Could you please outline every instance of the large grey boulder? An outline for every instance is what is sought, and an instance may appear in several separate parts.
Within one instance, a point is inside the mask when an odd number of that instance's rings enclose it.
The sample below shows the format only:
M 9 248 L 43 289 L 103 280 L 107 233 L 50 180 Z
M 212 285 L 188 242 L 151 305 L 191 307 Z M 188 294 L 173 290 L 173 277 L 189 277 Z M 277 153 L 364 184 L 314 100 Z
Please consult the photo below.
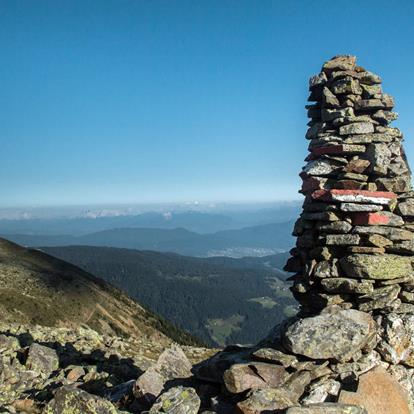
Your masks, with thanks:
M 47 377 L 55 370 L 59 369 L 59 359 L 57 354 L 55 350 L 51 348 L 41 345 L 37 343 L 33 343 L 29 348 L 28 352 L 28 356 L 26 362 L 26 368 L 37 372 L 43 376 Z
M 332 359 L 340 361 L 348 361 L 352 356 L 363 348 L 372 340 L 376 333 L 376 325 L 373 319 L 369 314 L 352 309 L 345 310 L 329 309 L 319 315 L 299 320 L 288 328 L 284 337 L 284 343 L 288 350 L 296 354 L 302 355 L 312 359 Z
M 147 371 L 138 378 L 134 387 L 134 395 L 138 398 L 143 398 L 149 402 L 154 402 L 156 398 L 162 391 L 166 382 L 170 380 L 187 378 L 191 376 L 192 365 L 181 348 L 174 343 L 170 348 L 166 349 L 160 356 L 154 365 L 147 369 Z

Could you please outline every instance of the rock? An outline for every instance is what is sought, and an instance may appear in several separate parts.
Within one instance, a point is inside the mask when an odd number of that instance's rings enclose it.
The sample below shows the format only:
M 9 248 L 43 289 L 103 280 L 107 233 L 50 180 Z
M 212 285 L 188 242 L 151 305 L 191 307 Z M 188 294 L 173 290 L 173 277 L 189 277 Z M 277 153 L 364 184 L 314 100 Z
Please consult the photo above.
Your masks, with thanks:
M 379 143 L 375 144 L 371 144 L 367 147 L 366 156 L 370 163 L 370 168 L 372 172 L 383 175 L 387 174 L 387 169 L 391 161 L 392 154 L 387 144 L 383 143 L 384 144 Z
M 315 155 L 334 154 L 332 155 L 339 154 L 353 154 L 364 153 L 366 150 L 365 146 L 363 145 L 339 144 L 341 145 L 329 145 L 312 148 L 312 153 Z
M 343 233 L 341 234 L 347 233 L 352 229 L 352 225 L 346 221 L 345 221 L 340 220 L 328 223 L 325 222 L 317 223 L 316 228 L 322 233 Z
M 192 365 L 182 350 L 178 345 L 174 344 L 169 348 L 167 349 L 161 354 L 156 363 L 137 379 L 134 389 L 134 395 L 138 398 L 143 398 L 149 402 L 153 402 L 163 389 L 166 382 L 170 380 L 182 378 L 187 378 L 191 376 Z
M 151 403 L 155 401 L 157 397 L 162 391 L 167 380 L 157 369 L 156 367 L 150 367 L 137 379 L 135 385 L 133 389 L 133 393 L 136 398 L 145 400 L 146 402 Z
M 286 414 L 369 414 L 365 409 L 357 405 L 332 403 L 322 403 L 318 404 L 312 404 L 307 406 L 299 407 L 295 407 L 289 408 L 286 412 Z
M 2 334 L 0 336 L 0 354 L 7 355 L 12 354 L 20 348 L 20 344 L 17 338 L 13 337 L 14 336 L 9 336 Z
M 358 123 L 347 124 L 349 125 L 344 125 L 339 128 L 339 134 L 342 136 L 357 134 L 366 134 L 373 133 L 374 131 L 374 127 L 372 123 L 368 122 L 356 122 Z
M 409 198 L 411 199 L 407 199 L 403 202 L 398 203 L 397 208 L 397 212 L 403 216 L 414 217 L 414 198 Z
M 395 414 L 410 414 L 409 401 L 406 393 L 396 380 L 389 374 L 381 368 L 377 368 L 359 377 L 358 389 L 355 393 L 343 390 L 340 394 L 339 402 L 347 404 L 354 404 L 362 406 L 366 409 L 368 414 L 376 414 L 380 413 Z
M 170 389 L 161 395 L 156 401 L 149 411 L 149 414 L 167 413 L 172 414 L 197 414 L 201 404 L 201 402 L 194 388 L 178 386 Z
M 376 309 L 380 309 L 385 308 L 397 298 L 401 288 L 399 285 L 392 285 L 379 288 L 376 288 L 373 292 L 363 295 L 358 298 L 361 302 L 358 307 L 361 311 L 368 312 Z
M 413 274 L 411 260 L 409 257 L 388 254 L 382 255 L 353 254 L 348 256 L 342 257 L 339 262 L 342 269 L 349 278 L 356 278 L 382 280 L 387 279 L 393 279 L 408 276 Z
M 356 158 L 358 159 L 353 159 L 349 161 L 345 169 L 347 172 L 362 173 L 370 166 L 370 161 L 363 159 L 362 159 Z
M 384 226 L 355 226 L 352 231 L 358 234 L 366 234 L 364 235 L 373 234 L 378 234 L 388 238 L 393 241 L 411 241 L 413 238 L 413 233 L 407 230 L 390 227 Z
M 323 160 L 319 159 L 314 161 L 309 162 L 303 169 L 303 172 L 310 176 L 328 176 L 338 171 L 342 166 L 341 164 L 327 160 Z
M 390 313 L 382 317 L 381 326 L 383 330 L 380 341 L 377 348 L 384 360 L 393 364 L 403 363 L 411 367 L 414 367 L 414 314 L 409 314 L 401 315 Z
M 368 212 L 360 212 L 352 216 L 352 222 L 354 226 L 363 225 L 392 225 L 389 215 L 385 214 L 387 212 L 378 212 L 374 213 Z
M 311 197 L 316 200 L 338 202 L 362 203 L 366 203 L 386 205 L 390 204 L 391 200 L 396 199 L 396 194 L 389 192 L 374 191 L 356 190 L 349 190 L 334 189 L 330 190 L 317 190 L 312 193 Z
M 282 385 L 287 379 L 289 375 L 283 366 L 258 362 L 251 362 L 253 363 L 236 364 L 231 367 L 225 372 L 223 377 L 225 386 L 229 392 L 236 394 L 251 389 L 255 389 L 276 387 Z
M 326 291 L 332 293 L 340 293 L 342 292 L 358 294 L 364 294 L 373 292 L 374 290 L 372 281 L 366 280 L 361 280 L 345 278 L 329 278 L 321 280 L 321 284 Z
M 289 367 L 296 362 L 297 362 L 297 358 L 295 356 L 287 354 L 272 348 L 261 348 L 253 353 L 252 356 L 256 359 L 266 362 L 274 362 L 281 365 L 285 368 Z
M 335 245 L 344 246 L 353 245 L 357 245 L 360 243 L 360 239 L 359 235 L 355 234 L 331 234 L 333 235 L 328 235 L 324 237 L 325 243 L 327 245 Z
M 269 389 L 260 389 L 254 390 L 249 394 L 247 399 L 238 403 L 237 407 L 240 412 L 244 414 L 262 414 L 270 412 L 279 412 L 279 410 L 283 410 L 295 404 L 295 402 L 290 399 L 287 391 L 282 388 L 271 388 Z
M 357 246 L 349 246 L 347 249 L 348 252 L 352 254 L 352 253 L 371 254 L 383 254 L 385 253 L 385 249 L 380 247 Z
M 339 99 L 338 101 L 337 97 L 326 87 L 323 88 L 322 96 L 323 102 L 326 107 L 336 107 L 340 106 Z M 325 77 L 327 76 L 324 73 Z
M 104 399 L 90 394 L 80 389 L 67 386 L 66 387 L 62 387 L 57 390 L 53 399 L 49 402 L 44 411 L 44 414 L 75 414 L 79 413 L 86 414 L 119 414 L 118 410 L 108 401 L 104 400 Z
M 356 65 L 356 58 L 355 56 L 347 55 L 339 55 L 334 57 L 328 61 L 323 64 L 322 70 L 323 72 L 330 73 L 334 70 L 341 70 L 345 71 L 350 70 L 350 71 L 354 70 L 354 69 Z
M 389 246 L 393 244 L 390 240 L 380 235 L 376 234 L 371 234 L 373 235 L 369 235 L 367 239 L 368 243 L 376 247 L 385 247 Z
M 384 208 L 380 205 L 376 204 L 369 204 L 349 203 L 341 203 L 340 208 L 340 210 L 347 212 L 374 212 L 382 210 Z
M 79 367 L 74 367 L 69 370 L 66 377 L 69 382 L 75 382 L 80 378 L 86 374 L 86 373 L 83 367 L 77 366 Z
M 314 276 L 318 278 L 334 278 L 339 276 L 338 271 L 336 264 L 336 262 L 333 262 L 325 260 L 326 261 L 320 261 L 316 266 L 314 272 Z
M 345 79 L 340 79 L 333 82 L 331 86 L 332 92 L 336 95 L 350 94 L 361 95 L 362 93 L 362 89 L 358 81 L 354 79 L 350 78 L 343 78 Z
M 28 352 L 28 356 L 25 364 L 28 369 L 35 371 L 39 373 L 44 376 L 48 376 L 54 371 L 58 369 L 59 365 L 59 359 L 57 354 L 55 350 L 51 348 L 41 345 L 37 343 L 33 343 L 29 348 Z
M 347 361 L 367 344 L 375 333 L 375 323 L 370 315 L 356 310 L 349 309 L 331 311 L 312 317 L 307 318 L 300 320 L 289 327 L 285 334 L 284 343 L 288 350 L 296 354 L 302 355 L 312 359 L 332 359 L 342 361 Z
M 305 397 L 302 401 L 303 405 L 315 404 L 324 402 L 330 397 L 334 397 L 338 396 L 341 386 L 340 382 L 327 378 L 329 379 L 323 379 L 318 381 L 310 386 L 309 395 Z
M 325 73 L 323 72 L 322 72 L 317 75 L 311 77 L 309 81 L 309 88 L 311 89 L 315 87 L 320 87 L 327 83 L 327 77 Z

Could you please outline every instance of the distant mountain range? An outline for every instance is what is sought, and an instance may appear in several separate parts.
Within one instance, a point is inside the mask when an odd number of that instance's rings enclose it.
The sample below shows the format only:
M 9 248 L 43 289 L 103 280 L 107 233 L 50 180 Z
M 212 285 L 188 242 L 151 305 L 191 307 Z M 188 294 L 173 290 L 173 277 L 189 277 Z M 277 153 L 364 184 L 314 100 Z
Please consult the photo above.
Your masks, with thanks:
M 2 235 L 10 240 L 26 246 L 56 246 L 79 245 L 114 247 L 177 253 L 185 255 L 206 257 L 213 256 L 228 256 L 232 257 L 255 256 L 263 256 L 288 250 L 293 246 L 294 242 L 292 235 L 293 222 L 285 222 L 260 225 L 234 230 L 225 230 L 207 234 L 201 234 L 182 228 L 169 229 L 145 228 L 118 228 L 106 230 L 79 236 L 68 235 L 26 234 L 8 234 L 3 231 Z
M 299 213 L 300 204 L 296 202 L 281 204 L 272 208 L 255 208 L 215 212 L 183 211 L 166 210 L 162 212 L 155 211 L 132 215 L 102 216 L 96 215 L 92 216 L 86 215 L 75 217 L 30 218 L 30 213 L 27 217 L 23 214 L 20 218 L 0 220 L 0 234 L 62 235 L 78 236 L 118 228 L 150 228 L 167 229 L 184 228 L 195 233 L 212 233 L 224 230 L 232 230 L 271 223 L 279 223 L 294 220 Z
M 270 328 L 296 312 L 296 304 L 285 281 L 287 274 L 281 270 L 287 258 L 287 253 L 258 258 L 233 259 L 224 257 L 214 258 L 198 258 L 148 251 L 101 247 L 76 246 L 40 248 L 47 253 L 74 264 L 122 289 L 138 301 L 178 326 L 212 345 L 224 345 L 234 343 L 254 343 L 268 333 Z

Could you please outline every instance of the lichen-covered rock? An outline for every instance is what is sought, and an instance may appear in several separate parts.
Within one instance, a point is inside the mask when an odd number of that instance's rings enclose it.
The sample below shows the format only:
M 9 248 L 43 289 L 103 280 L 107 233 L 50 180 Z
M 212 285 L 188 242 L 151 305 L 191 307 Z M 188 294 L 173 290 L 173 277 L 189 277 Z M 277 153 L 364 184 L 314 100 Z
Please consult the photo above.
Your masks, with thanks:
M 286 381 L 289 375 L 284 366 L 258 362 L 250 362 L 252 363 L 240 364 L 236 364 L 232 366 L 225 372 L 223 377 L 224 383 L 228 391 L 232 393 L 240 393 L 249 389 L 268 388 L 280 386 Z
M 170 389 L 161 395 L 150 409 L 149 414 L 165 413 L 172 414 L 197 414 L 200 407 L 201 402 L 195 390 L 190 387 L 177 386 Z
M 177 344 L 173 344 L 170 348 L 168 348 L 161 354 L 156 363 L 137 379 L 134 388 L 134 395 L 138 398 L 143 398 L 149 402 L 153 402 L 163 389 L 166 382 L 170 380 L 182 378 L 187 378 L 191 376 L 192 365 L 182 350 Z
M 38 372 L 42 375 L 49 376 L 54 370 L 58 369 L 59 365 L 59 359 L 57 354 L 55 350 L 51 348 L 41 345 L 37 343 L 33 343 L 29 348 L 28 352 L 28 356 L 25 364 L 28 369 Z
M 353 309 L 347 310 L 337 310 L 326 312 L 314 317 L 305 318 L 300 320 L 289 327 L 285 334 L 284 344 L 291 352 L 314 359 L 333 359 L 341 361 L 347 361 L 367 344 L 376 333 L 374 321 L 370 315 Z
M 373 279 L 378 280 L 402 278 L 400 277 L 408 276 L 413 274 L 412 266 L 412 262 L 410 257 L 387 254 L 388 255 L 377 255 L 356 254 L 347 256 L 340 259 L 340 266 L 348 277 L 353 278 Z
M 237 405 L 238 410 L 244 414 L 262 414 L 268 412 L 278 412 L 295 404 L 295 401 L 291 400 L 288 392 L 283 388 L 270 388 L 266 389 L 257 389 L 249 393 L 247 399 L 240 402 Z
M 266 362 L 271 362 L 279 364 L 286 368 L 291 366 L 298 361 L 295 356 L 281 352 L 281 351 L 271 348 L 261 348 L 252 353 L 252 357 L 255 359 Z
M 411 367 L 414 367 L 414 314 L 399 315 L 394 313 L 383 315 L 380 321 L 382 330 L 381 335 L 381 339 L 377 347 L 378 350 L 384 359 L 388 362 L 395 364 L 402 363 Z
M 109 401 L 90 394 L 83 390 L 71 387 L 63 387 L 58 389 L 53 399 L 49 403 L 45 409 L 43 414 L 119 414 L 119 412 Z

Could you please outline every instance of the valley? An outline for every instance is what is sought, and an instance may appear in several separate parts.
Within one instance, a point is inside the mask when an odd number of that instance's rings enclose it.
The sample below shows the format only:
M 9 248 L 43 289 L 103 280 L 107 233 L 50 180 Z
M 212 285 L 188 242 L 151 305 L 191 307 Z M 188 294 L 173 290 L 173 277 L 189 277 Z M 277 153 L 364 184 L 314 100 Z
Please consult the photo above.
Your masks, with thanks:
M 249 344 L 254 343 L 267 334 L 271 327 L 296 313 L 296 304 L 289 290 L 289 285 L 285 280 L 288 274 L 281 270 L 286 260 L 287 253 L 258 258 L 250 257 L 239 259 L 222 257 L 214 258 L 204 258 L 188 257 L 175 254 L 102 247 L 80 246 L 68 246 L 64 247 L 41 247 L 44 252 L 73 264 L 127 292 L 130 296 L 179 327 L 189 332 L 211 346 L 223 346 L 234 343 Z

